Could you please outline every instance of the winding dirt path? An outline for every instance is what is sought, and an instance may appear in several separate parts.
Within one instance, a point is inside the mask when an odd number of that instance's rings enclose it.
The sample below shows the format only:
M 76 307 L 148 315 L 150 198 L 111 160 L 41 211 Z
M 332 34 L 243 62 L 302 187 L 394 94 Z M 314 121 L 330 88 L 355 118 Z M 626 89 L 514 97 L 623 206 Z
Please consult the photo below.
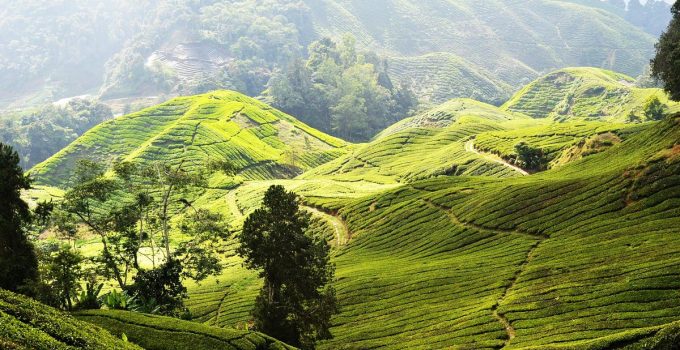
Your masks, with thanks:
M 320 216 L 330 222 L 334 229 L 335 233 L 335 238 L 338 246 L 347 244 L 351 238 L 351 234 L 348 229 L 347 225 L 338 215 L 329 213 L 310 206 L 303 206 L 304 209 L 310 212 L 314 215 Z
M 228 193 L 226 197 L 226 200 L 231 213 L 235 217 L 233 218 L 239 219 L 243 217 L 243 213 L 241 211 L 238 207 L 238 205 L 236 202 L 236 189 L 231 189 Z
M 474 137 L 465 143 L 465 151 L 477 154 L 487 159 L 503 165 L 516 171 L 525 176 L 530 175 L 527 171 L 523 169 L 511 164 L 500 157 L 496 155 L 484 152 L 477 150 L 474 146 Z

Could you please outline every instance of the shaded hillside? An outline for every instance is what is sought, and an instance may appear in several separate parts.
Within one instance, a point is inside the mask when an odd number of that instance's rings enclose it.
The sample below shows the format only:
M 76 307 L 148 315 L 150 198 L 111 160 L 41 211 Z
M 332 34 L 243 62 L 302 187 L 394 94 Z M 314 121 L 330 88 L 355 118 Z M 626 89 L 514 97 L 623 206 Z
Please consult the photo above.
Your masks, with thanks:
M 115 160 L 125 160 L 140 163 L 161 159 L 173 163 L 184 161 L 199 170 L 210 159 L 217 160 L 226 159 L 234 163 L 242 179 L 258 179 L 291 177 L 345 153 L 346 143 L 309 127 L 293 118 L 258 101 L 235 92 L 218 91 L 202 95 L 177 98 L 160 105 L 104 123 L 86 133 L 60 152 L 32 169 L 31 173 L 41 185 L 65 186 L 76 161 L 83 158 L 108 162 Z
M 99 349 L 103 350 L 114 349 L 142 349 L 134 344 L 125 342 L 119 337 L 115 337 L 103 329 L 85 322 L 80 321 L 65 313 L 39 303 L 29 298 L 0 289 L 0 348 L 4 349 L 29 350 L 43 349 L 47 350 L 88 349 Z
M 666 104 L 675 104 L 669 102 L 665 94 L 659 89 L 643 89 L 634 87 L 634 80 L 626 75 L 600 69 L 580 67 L 582 68 L 567 68 L 550 73 L 532 82 L 518 92 L 500 108 L 510 111 L 523 113 L 534 118 L 549 118 L 559 121 L 576 119 L 587 120 L 599 120 L 625 122 L 631 112 L 644 121 L 643 106 L 649 98 L 656 97 Z
M 98 325 L 116 335 L 125 334 L 130 341 L 141 346 L 147 350 L 162 350 L 185 349 L 204 350 L 214 349 L 237 350 L 281 350 L 293 348 L 263 334 L 241 330 L 212 327 L 196 323 L 163 316 L 149 315 L 126 311 L 112 310 L 94 310 L 75 313 L 75 317 L 81 320 Z

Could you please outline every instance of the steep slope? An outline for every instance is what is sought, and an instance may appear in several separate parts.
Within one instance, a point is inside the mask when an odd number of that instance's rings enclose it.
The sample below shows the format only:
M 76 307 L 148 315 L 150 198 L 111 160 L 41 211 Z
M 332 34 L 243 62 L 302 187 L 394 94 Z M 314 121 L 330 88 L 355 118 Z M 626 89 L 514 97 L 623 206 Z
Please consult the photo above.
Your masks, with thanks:
M 134 344 L 125 342 L 102 329 L 86 322 L 80 321 L 65 313 L 39 303 L 29 298 L 0 289 L 0 348 L 7 349 L 28 350 L 77 349 L 81 348 L 106 350 L 111 349 L 142 349 Z
M 174 318 L 115 310 L 92 310 L 75 313 L 75 317 L 84 321 L 98 325 L 116 335 L 125 334 L 129 340 L 148 350 L 162 350 L 185 349 L 204 350 L 217 349 L 240 350 L 276 350 L 295 349 L 263 334 L 248 331 L 213 327 Z
M 78 159 L 85 158 L 108 162 L 119 159 L 140 163 L 161 159 L 173 163 L 183 161 L 193 167 L 202 167 L 207 160 L 226 159 L 236 164 L 241 179 L 259 179 L 291 177 L 343 154 L 347 145 L 344 141 L 326 135 L 256 100 L 232 91 L 217 91 L 201 95 L 177 98 L 160 105 L 109 121 L 92 129 L 63 150 L 31 170 L 38 183 L 54 186 L 65 186 L 75 163 Z
M 644 120 L 643 104 L 651 97 L 656 96 L 664 103 L 669 104 L 666 94 L 659 89 L 645 89 L 635 88 L 633 79 L 625 75 L 600 69 L 580 67 L 582 68 L 567 68 L 550 73 L 532 82 L 518 92 L 500 108 L 510 111 L 523 113 L 535 118 L 549 118 L 561 121 L 574 119 L 615 121 L 623 122 L 631 112 Z
M 530 118 L 522 115 L 501 111 L 496 107 L 468 99 L 455 99 L 418 115 L 401 121 L 382 132 L 370 143 L 358 146 L 350 153 L 304 174 L 298 178 L 307 179 L 325 178 L 341 181 L 357 181 L 361 180 L 382 183 L 409 182 L 438 175 L 490 175 L 500 177 L 516 176 L 520 173 L 464 149 L 464 141 L 474 135 L 484 132 L 504 129 L 503 122 L 525 120 Z

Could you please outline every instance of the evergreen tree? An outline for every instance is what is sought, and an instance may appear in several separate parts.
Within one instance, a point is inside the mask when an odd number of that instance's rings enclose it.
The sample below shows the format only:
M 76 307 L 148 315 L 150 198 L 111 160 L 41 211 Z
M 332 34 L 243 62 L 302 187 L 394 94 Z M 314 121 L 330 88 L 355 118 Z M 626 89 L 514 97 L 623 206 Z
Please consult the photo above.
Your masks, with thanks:
M 27 237 L 25 229 L 31 217 L 28 205 L 20 198 L 21 190 L 30 189 L 30 178 L 24 174 L 19 164 L 19 157 L 17 153 L 11 146 L 0 143 L 0 193 L 0 288 L 30 294 L 30 288 L 38 279 L 38 261 L 32 244 Z
M 334 289 L 327 285 L 334 279 L 334 267 L 330 262 L 328 243 L 321 237 L 313 237 L 305 233 L 311 220 L 309 214 L 300 211 L 296 195 L 277 185 L 269 188 L 265 194 L 262 208 L 256 210 L 246 219 L 240 238 L 240 246 L 236 252 L 245 259 L 245 264 L 248 268 L 260 271 L 260 275 L 264 280 L 264 285 L 257 298 L 253 314 L 257 330 L 293 345 L 305 349 L 313 349 L 316 339 L 330 339 L 330 317 L 337 312 L 335 293 Z
M 656 55 L 652 62 L 652 75 L 663 82 L 664 90 L 669 94 L 671 99 L 675 101 L 680 101 L 680 2 L 676 2 L 673 6 L 671 10 L 673 17 L 665 33 L 662 34 L 656 46 Z

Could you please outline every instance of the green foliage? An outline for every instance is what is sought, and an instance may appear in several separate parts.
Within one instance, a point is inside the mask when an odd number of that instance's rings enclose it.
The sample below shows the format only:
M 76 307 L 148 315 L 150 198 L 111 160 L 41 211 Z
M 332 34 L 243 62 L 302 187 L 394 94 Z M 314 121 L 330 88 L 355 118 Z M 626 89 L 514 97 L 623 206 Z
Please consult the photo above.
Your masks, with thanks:
M 660 102 L 660 100 L 655 96 L 647 101 L 644 106 L 644 113 L 648 120 L 659 120 L 663 119 L 666 110 L 666 106 Z
M 545 155 L 542 149 L 532 146 L 523 141 L 515 145 L 515 151 L 517 154 L 517 162 L 520 167 L 533 171 L 539 171 L 547 169 L 548 160 Z
M 263 208 L 255 210 L 245 221 L 242 232 L 239 237 L 240 245 L 236 252 L 244 259 L 247 268 L 260 271 L 259 276 L 264 279 L 264 286 L 257 297 L 253 313 L 256 329 L 290 344 L 307 349 L 313 349 L 317 340 L 330 339 L 332 336 L 329 330 L 331 316 L 337 312 L 335 289 L 326 285 L 333 281 L 334 269 L 329 256 L 330 247 L 322 237 L 311 237 L 306 232 L 310 223 L 309 214 L 300 211 L 296 193 L 286 192 L 284 187 L 275 185 L 270 187 L 264 195 Z
M 220 214 L 214 214 L 206 210 L 193 208 L 189 201 L 182 197 L 176 200 L 185 207 L 178 208 L 174 203 L 176 197 L 188 194 L 191 188 L 205 184 L 201 173 L 190 173 L 181 163 L 176 167 L 163 162 L 155 162 L 142 169 L 137 169 L 134 165 L 122 162 L 114 164 L 113 171 L 118 177 L 107 176 L 102 165 L 92 161 L 79 161 L 74 173 L 71 189 L 65 195 L 60 209 L 71 215 L 72 225 L 84 224 L 101 239 L 102 251 L 98 260 L 104 272 L 104 277 L 114 278 L 120 288 L 136 298 L 135 307 L 147 312 L 156 311 L 169 314 L 182 307 L 185 290 L 181 280 L 186 277 L 199 281 L 222 270 L 217 249 L 227 236 L 228 232 Z M 187 217 L 188 222 L 177 226 L 186 238 L 175 246 L 170 244 L 171 218 L 178 211 L 192 209 L 194 214 Z M 152 269 L 142 267 L 139 261 L 142 247 L 150 249 Z M 128 285 L 128 275 L 135 273 L 133 285 Z M 156 254 L 161 264 L 156 268 Z M 108 295 L 114 302 L 117 295 Z
M 58 299 L 59 305 L 62 309 L 69 310 L 73 309 L 74 301 L 78 296 L 78 291 L 80 288 L 79 282 L 82 277 L 82 268 L 83 258 L 78 251 L 74 251 L 70 246 L 66 245 L 61 247 L 54 253 L 47 257 L 45 264 L 44 272 L 41 277 L 43 281 L 52 288 Z
M 119 291 L 114 289 L 109 292 L 105 294 L 101 297 L 101 304 L 107 308 L 111 310 L 131 310 L 135 308 L 136 302 L 135 297 L 130 295 L 127 291 Z
M 31 188 L 31 181 L 29 177 L 24 175 L 19 165 L 19 157 L 17 153 L 11 146 L 0 143 L 0 196 L 0 288 L 12 291 L 19 291 L 30 294 L 30 285 L 37 283 L 38 273 L 38 264 L 33 245 L 27 238 L 26 229 L 31 217 L 27 203 L 21 197 L 21 191 Z
M 147 313 L 154 313 L 171 314 L 183 307 L 183 299 L 186 298 L 186 289 L 182 284 L 181 278 L 182 272 L 182 266 L 177 260 L 168 260 L 161 265 L 153 269 L 140 271 L 134 278 L 134 283 L 131 287 L 130 290 L 145 309 L 139 311 Z
M 386 70 L 386 62 L 374 55 L 357 53 L 355 37 L 346 35 L 339 44 L 328 38 L 313 42 L 308 49 L 309 58 L 305 62 L 297 60 L 290 64 L 286 70 L 275 75 L 271 78 L 267 92 L 275 106 L 298 117 L 303 121 L 322 131 L 331 133 L 350 141 L 362 141 L 368 139 L 387 126 L 407 116 L 416 107 L 417 101 L 411 90 L 394 87 Z
M 31 112 L 15 118 L 0 119 L 0 142 L 8 143 L 17 149 L 21 160 L 20 164 L 24 169 L 28 169 L 34 165 L 45 160 L 66 146 L 89 129 L 105 121 L 113 118 L 110 108 L 99 102 L 75 98 L 63 106 L 48 105 L 35 112 Z
M 31 299 L 0 289 L 0 321 L 2 325 L 0 329 L 0 347 L 11 349 L 60 350 L 79 348 L 98 350 L 119 349 L 140 350 L 141 348 L 131 343 L 124 342 L 101 328 L 84 321 L 80 321 L 65 313 L 37 302 Z
M 671 22 L 666 30 L 661 36 L 656 46 L 656 55 L 651 63 L 652 71 L 652 76 L 663 82 L 664 89 L 669 95 L 672 100 L 676 101 L 680 101 L 680 74 L 678 74 L 678 60 L 680 60 L 678 47 L 680 40 L 680 5 L 676 2 L 673 6 L 671 11 L 673 15 Z
M 101 306 L 101 301 L 99 295 L 104 285 L 103 283 L 99 283 L 95 280 L 91 280 L 86 282 L 85 289 L 83 289 L 78 297 L 77 302 L 77 309 L 85 310 L 90 309 L 99 309 Z

